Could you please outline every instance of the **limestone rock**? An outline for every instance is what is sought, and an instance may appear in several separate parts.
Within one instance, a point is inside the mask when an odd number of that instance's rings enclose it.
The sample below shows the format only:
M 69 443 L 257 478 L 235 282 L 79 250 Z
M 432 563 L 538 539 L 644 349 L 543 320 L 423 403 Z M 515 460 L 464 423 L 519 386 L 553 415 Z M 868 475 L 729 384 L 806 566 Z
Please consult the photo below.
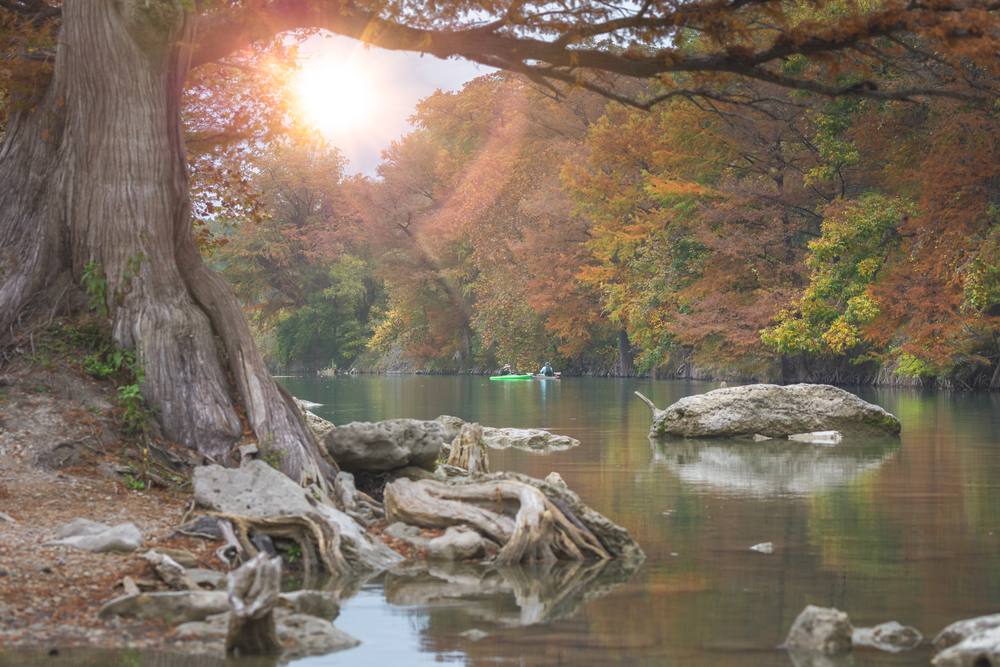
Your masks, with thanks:
M 1000 614 L 995 614 L 959 621 L 951 624 L 940 631 L 933 641 L 934 645 L 939 651 L 956 644 L 974 634 L 1000 627 Z
M 545 477 L 544 481 L 549 484 L 563 489 L 568 489 L 568 486 L 561 476 L 558 472 L 553 471 L 549 475 Z
M 578 440 L 539 429 L 500 428 L 483 427 L 483 440 L 486 445 L 495 449 L 517 448 L 527 451 L 542 452 L 563 451 L 580 445 Z
M 313 616 L 294 612 L 281 608 L 275 608 L 274 613 L 277 634 L 286 648 L 284 657 L 289 659 L 312 655 L 322 655 L 357 646 L 361 642 L 336 628 L 329 620 Z M 184 623 L 175 628 L 174 636 L 183 639 L 198 639 L 218 643 L 218 650 L 221 651 L 227 634 L 230 614 L 225 613 L 209 617 L 202 621 Z
M 482 557 L 486 551 L 486 545 L 481 535 L 475 531 L 462 527 L 453 526 L 446 529 L 445 534 L 439 537 L 430 540 L 427 547 L 427 558 L 456 561 Z
M 45 543 L 48 546 L 64 546 L 92 552 L 131 552 L 144 547 L 144 540 L 140 531 L 131 523 L 126 523 L 113 527 L 84 519 L 76 519 L 58 532 L 59 539 Z
M 372 538 L 363 527 L 347 514 L 316 500 L 307 489 L 301 487 L 288 477 L 261 461 L 251 461 L 244 467 L 235 469 L 212 465 L 196 468 L 192 475 L 195 501 L 198 505 L 221 513 L 265 519 L 307 515 L 311 518 L 328 522 L 341 535 L 341 549 L 344 556 L 353 567 L 360 570 L 383 570 L 398 564 L 403 558 L 379 541 Z
M 495 449 L 517 448 L 522 450 L 546 453 L 552 451 L 561 451 L 580 445 L 579 441 L 569 437 L 551 433 L 541 429 L 528 429 L 483 427 L 482 440 L 488 446 Z M 435 420 L 442 426 L 446 443 L 450 443 L 461 433 L 462 427 L 467 423 L 458 417 L 442 415 Z
M 408 525 L 402 522 L 396 522 L 391 524 L 385 529 L 383 534 L 393 538 L 401 540 L 418 550 L 427 550 L 431 538 L 423 537 L 420 527 Z
M 794 622 L 785 643 L 789 649 L 811 651 L 830 656 L 851 651 L 853 630 L 847 614 L 836 609 L 808 605 L 798 616 Z
M 329 430 L 320 437 L 320 443 L 343 470 L 351 472 L 381 472 L 409 466 L 433 469 L 444 443 L 445 431 L 438 421 L 423 421 L 411 419 L 395 419 L 375 423 L 355 422 Z
M 800 384 L 787 386 L 757 384 L 716 390 L 682 399 L 664 410 L 654 409 L 654 421 L 649 437 L 739 437 L 757 434 L 773 437 L 820 431 L 838 431 L 845 436 L 878 436 L 897 435 L 901 429 L 898 419 L 880 407 L 869 403 L 846 391 L 829 385 Z
M 463 426 L 466 422 L 458 417 L 446 415 L 441 415 L 434 420 L 440 424 L 444 431 L 444 441 L 448 443 L 452 442 L 460 433 Z
M 294 612 L 319 617 L 332 622 L 339 614 L 339 596 L 335 593 L 329 591 L 311 590 L 301 590 L 280 594 L 278 603 L 280 607 L 287 608 Z
M 946 648 L 935 656 L 932 663 L 937 667 L 1000 667 L 1000 627 L 993 627 L 970 634 L 957 643 Z
M 314 435 L 318 438 L 336 426 L 332 423 L 312 413 L 308 408 L 315 405 L 295 398 L 295 402 L 300 411 L 305 419 L 307 425 Z
M 226 586 L 227 577 L 225 573 L 217 571 L 200 568 L 188 568 L 186 572 L 191 581 L 200 588 L 207 588 L 213 590 L 224 590 Z
M 872 647 L 881 650 L 894 653 L 916 648 L 923 640 L 922 633 L 910 626 L 904 626 L 895 621 L 880 624 L 872 628 L 855 628 L 852 637 L 853 644 Z

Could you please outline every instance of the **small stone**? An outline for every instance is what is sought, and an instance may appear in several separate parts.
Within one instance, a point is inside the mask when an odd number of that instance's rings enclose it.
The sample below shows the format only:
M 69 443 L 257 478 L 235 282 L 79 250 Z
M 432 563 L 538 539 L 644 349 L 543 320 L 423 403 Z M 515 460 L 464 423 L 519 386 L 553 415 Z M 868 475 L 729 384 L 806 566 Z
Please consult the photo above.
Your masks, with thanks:
M 552 485 L 560 488 L 567 489 L 568 487 L 567 483 L 563 479 L 559 473 L 553 471 L 546 477 L 544 481 Z
M 458 635 L 471 641 L 478 641 L 490 635 L 488 633 L 477 628 L 473 628 L 460 633 Z

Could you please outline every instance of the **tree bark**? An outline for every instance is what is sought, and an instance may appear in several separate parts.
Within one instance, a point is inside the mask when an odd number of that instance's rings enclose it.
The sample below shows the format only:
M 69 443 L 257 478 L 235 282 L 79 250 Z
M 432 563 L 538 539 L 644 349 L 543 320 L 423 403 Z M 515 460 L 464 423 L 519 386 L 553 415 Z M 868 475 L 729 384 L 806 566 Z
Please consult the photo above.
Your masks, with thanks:
M 623 327 L 618 330 L 619 364 L 619 369 L 620 377 L 633 377 L 636 375 L 631 350 L 631 346 L 627 331 Z
M 281 455 L 281 470 L 298 481 L 317 480 L 323 484 L 333 468 L 321 458 L 313 438 L 287 393 L 268 375 L 231 286 L 202 263 L 189 218 L 188 177 L 180 108 L 195 20 L 174 0 L 65 0 L 53 77 L 43 94 L 13 112 L 0 154 L 0 331 L 6 331 L 32 301 L 46 300 L 48 288 L 67 273 L 78 284 L 89 264 L 98 264 L 107 281 L 105 300 L 116 345 L 138 351 L 145 363 L 142 397 L 154 411 L 166 438 L 228 463 L 232 447 L 245 435 L 239 409 L 263 448 L 274 447 Z

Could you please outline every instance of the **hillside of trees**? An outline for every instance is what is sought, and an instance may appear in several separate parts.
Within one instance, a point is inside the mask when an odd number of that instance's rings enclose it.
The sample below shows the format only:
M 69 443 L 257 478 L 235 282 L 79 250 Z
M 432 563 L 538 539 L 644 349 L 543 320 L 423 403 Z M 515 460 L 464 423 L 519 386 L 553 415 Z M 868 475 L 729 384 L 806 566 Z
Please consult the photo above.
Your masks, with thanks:
M 727 82 L 727 99 L 670 99 L 645 112 L 580 88 L 562 95 L 514 73 L 481 76 L 455 93 L 438 93 L 420 102 L 412 116 L 413 131 L 386 149 L 376 178 L 346 177 L 341 153 L 309 132 L 292 133 L 233 159 L 235 204 L 204 249 L 236 288 L 272 371 L 419 368 L 429 372 L 491 372 L 506 363 L 531 371 L 547 360 L 568 374 L 932 385 L 1000 389 L 1000 155 L 996 105 L 941 96 L 915 102 L 823 96 L 759 82 Z M 836 81 L 877 90 L 889 76 L 896 82 L 924 64 L 912 53 L 908 65 Z M 603 82 L 639 98 L 659 95 L 655 83 L 608 79 Z M 972 90 L 980 81 L 940 78 L 942 90 Z M 791 74 L 816 65 L 801 56 L 782 64 Z

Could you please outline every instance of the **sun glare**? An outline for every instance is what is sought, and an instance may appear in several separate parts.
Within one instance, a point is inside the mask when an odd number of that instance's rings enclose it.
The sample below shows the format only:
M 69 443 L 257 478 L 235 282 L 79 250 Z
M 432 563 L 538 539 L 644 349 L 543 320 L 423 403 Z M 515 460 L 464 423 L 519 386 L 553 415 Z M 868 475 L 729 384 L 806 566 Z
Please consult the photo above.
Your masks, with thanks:
M 347 134 L 370 122 L 375 109 L 375 91 L 372 78 L 351 63 L 339 63 L 308 66 L 301 71 L 298 86 L 299 103 L 303 111 L 314 124 L 325 132 Z

